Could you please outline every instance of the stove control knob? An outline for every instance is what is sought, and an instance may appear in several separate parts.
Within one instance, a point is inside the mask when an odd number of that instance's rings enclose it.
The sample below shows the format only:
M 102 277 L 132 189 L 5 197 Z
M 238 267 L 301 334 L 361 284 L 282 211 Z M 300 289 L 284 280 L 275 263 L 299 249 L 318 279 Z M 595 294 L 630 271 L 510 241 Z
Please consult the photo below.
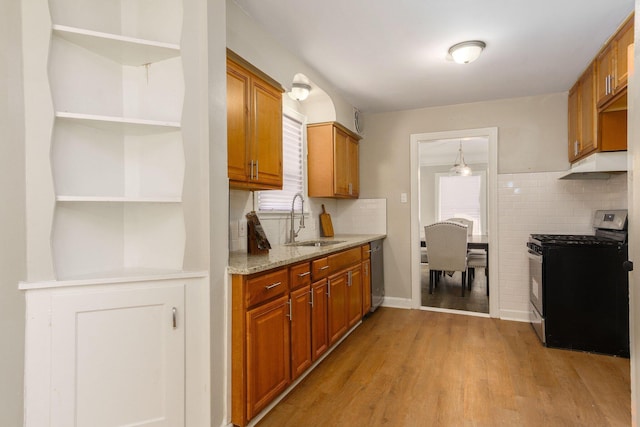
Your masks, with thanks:
M 623 262 L 623 266 L 624 270 L 628 272 L 633 271 L 633 262 L 628 260 Z

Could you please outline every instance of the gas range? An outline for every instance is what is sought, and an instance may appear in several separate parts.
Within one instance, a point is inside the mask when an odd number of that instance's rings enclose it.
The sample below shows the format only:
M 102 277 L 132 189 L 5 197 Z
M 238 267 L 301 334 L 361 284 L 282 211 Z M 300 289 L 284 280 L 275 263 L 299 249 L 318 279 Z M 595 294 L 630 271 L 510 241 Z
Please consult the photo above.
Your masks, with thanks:
M 530 318 L 531 324 L 545 346 L 570 349 L 629 357 L 628 284 L 627 213 L 626 209 L 609 211 L 596 211 L 593 222 L 594 234 L 531 234 L 527 243 L 529 264 Z
M 617 246 L 626 243 L 627 235 L 627 210 L 614 210 L 610 211 L 596 211 L 593 224 L 596 233 L 592 235 L 566 234 L 531 234 L 527 243 L 527 247 L 537 253 L 542 253 L 542 247 L 568 247 L 609 246 Z

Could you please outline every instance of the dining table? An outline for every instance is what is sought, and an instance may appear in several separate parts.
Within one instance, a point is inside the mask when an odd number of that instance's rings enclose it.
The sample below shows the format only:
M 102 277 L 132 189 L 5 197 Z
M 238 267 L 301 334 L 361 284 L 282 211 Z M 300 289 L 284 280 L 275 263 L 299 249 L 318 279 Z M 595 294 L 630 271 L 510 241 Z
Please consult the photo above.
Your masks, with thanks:
M 486 251 L 486 257 L 487 261 L 485 270 L 487 281 L 487 295 L 489 295 L 489 235 L 472 235 L 467 237 L 467 246 L 468 250 L 474 249 L 478 249 Z M 426 242 L 422 236 L 421 239 L 421 247 L 426 247 Z

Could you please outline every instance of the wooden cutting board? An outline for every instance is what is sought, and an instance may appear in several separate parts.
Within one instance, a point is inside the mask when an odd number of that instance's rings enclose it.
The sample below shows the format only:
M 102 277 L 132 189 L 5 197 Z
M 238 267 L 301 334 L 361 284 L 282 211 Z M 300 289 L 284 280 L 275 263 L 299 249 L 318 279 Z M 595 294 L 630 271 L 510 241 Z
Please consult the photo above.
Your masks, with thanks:
M 330 215 L 326 212 L 324 204 L 322 204 L 322 212 L 320 215 L 321 232 L 323 237 L 333 237 L 334 233 L 331 219 Z

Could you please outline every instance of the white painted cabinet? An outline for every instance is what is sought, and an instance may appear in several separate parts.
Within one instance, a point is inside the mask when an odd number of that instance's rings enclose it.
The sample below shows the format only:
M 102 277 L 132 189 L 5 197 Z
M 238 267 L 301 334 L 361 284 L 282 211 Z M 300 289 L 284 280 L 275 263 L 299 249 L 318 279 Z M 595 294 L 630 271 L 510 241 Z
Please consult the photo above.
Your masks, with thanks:
M 91 291 L 54 293 L 51 299 L 52 379 L 51 426 L 118 426 L 122 425 L 178 427 L 184 425 L 184 371 L 185 367 L 184 284 L 174 283 L 148 287 L 127 287 L 123 289 L 99 289 Z
M 186 425 L 187 367 L 198 369 L 199 349 L 197 323 L 188 324 L 187 300 L 191 298 L 191 322 L 203 315 L 195 301 L 206 286 L 204 280 L 195 278 L 159 280 L 135 283 L 117 283 L 31 289 L 27 292 L 27 314 L 25 395 L 26 407 L 25 426 L 120 426 L 124 425 L 177 427 Z

